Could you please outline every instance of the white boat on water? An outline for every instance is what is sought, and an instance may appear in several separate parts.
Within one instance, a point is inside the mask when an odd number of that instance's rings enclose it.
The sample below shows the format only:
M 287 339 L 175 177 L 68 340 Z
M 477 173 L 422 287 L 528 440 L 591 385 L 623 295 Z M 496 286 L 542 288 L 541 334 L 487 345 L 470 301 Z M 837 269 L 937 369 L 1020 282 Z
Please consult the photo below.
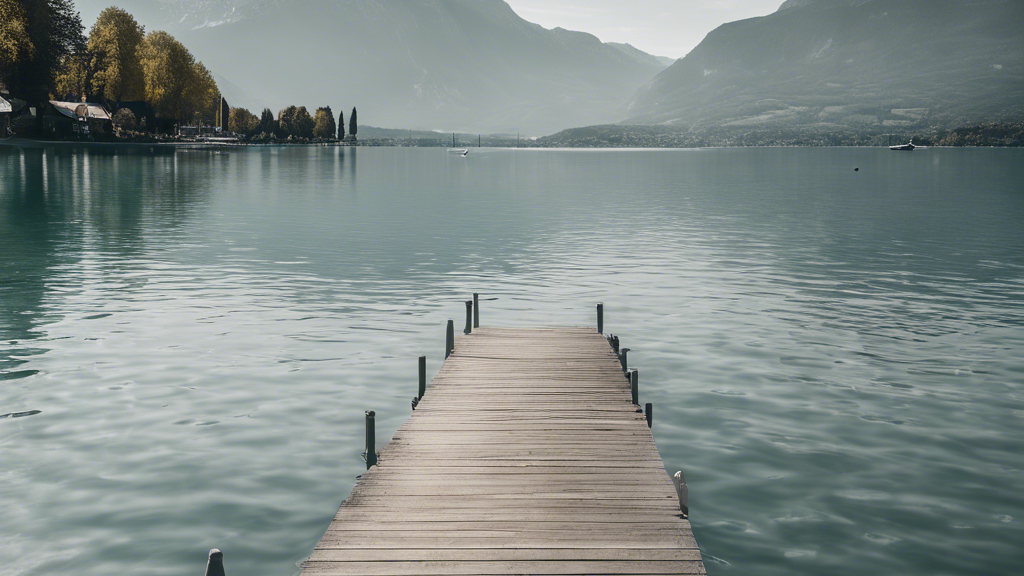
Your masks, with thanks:
M 912 138 L 909 143 L 903 145 L 891 146 L 888 148 L 893 151 L 913 151 L 918 147 L 913 144 Z

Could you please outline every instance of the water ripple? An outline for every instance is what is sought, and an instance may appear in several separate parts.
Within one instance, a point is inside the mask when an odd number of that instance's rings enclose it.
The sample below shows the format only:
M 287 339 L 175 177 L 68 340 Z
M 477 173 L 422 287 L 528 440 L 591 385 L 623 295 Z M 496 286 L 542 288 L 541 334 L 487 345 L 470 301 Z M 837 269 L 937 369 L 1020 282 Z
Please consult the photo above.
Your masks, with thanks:
M 231 574 L 292 575 L 322 534 L 361 469 L 362 410 L 376 409 L 379 443 L 407 419 L 420 354 L 427 354 L 430 374 L 439 369 L 447 319 L 461 320 L 462 302 L 479 291 L 484 325 L 592 325 L 594 301 L 605 302 L 607 329 L 621 336 L 641 374 L 641 400 L 658 405 L 654 432 L 668 469 L 684 469 L 691 488 L 691 520 L 710 574 L 864 574 L 1018 573 L 1024 514 L 1024 360 L 1024 201 L 1021 151 L 932 150 L 902 157 L 875 150 L 736 150 L 655 152 L 487 151 L 489 162 L 451 163 L 442 150 L 268 148 L 213 155 L 200 152 L 123 156 L 85 151 L 0 152 L 0 401 L 5 413 L 0 431 L 0 565 L 13 575 L 134 573 L 193 574 L 211 547 L 226 549 Z M 866 169 L 856 181 L 844 176 L 851 161 Z

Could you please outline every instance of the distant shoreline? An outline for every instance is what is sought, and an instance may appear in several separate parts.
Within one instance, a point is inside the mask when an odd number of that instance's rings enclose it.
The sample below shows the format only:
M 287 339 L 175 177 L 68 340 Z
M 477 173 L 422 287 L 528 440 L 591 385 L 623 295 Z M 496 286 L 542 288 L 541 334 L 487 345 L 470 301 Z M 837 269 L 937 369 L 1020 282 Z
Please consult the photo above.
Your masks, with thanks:
M 413 145 L 364 141 L 354 145 L 350 143 L 298 143 L 276 142 L 263 143 L 251 142 L 156 142 L 150 143 L 128 142 L 50 141 L 14 138 L 0 141 L 0 148 L 27 150 L 64 149 L 81 149 L 138 151 L 155 150 L 171 151 L 180 149 L 191 150 L 227 150 L 243 148 L 297 147 L 384 148 L 427 148 L 442 149 L 451 147 L 442 145 Z M 492 145 L 480 147 L 472 146 L 461 148 L 478 149 L 537 151 L 548 150 L 574 150 L 631 151 L 712 150 L 767 149 L 779 148 L 820 149 L 868 149 L 889 150 L 885 145 L 805 145 L 795 144 L 731 145 L 678 146 L 578 146 L 539 145 L 532 143 L 526 146 Z M 919 146 L 920 151 L 932 149 L 1015 149 L 1021 146 L 977 145 L 949 146 L 944 145 Z
M 236 142 L 214 141 L 181 141 L 159 142 L 101 141 L 47 140 L 40 140 L 25 138 L 12 138 L 5 140 L 0 140 L 0 147 L 25 149 L 68 148 L 134 149 L 154 148 L 169 149 L 185 148 L 190 149 L 217 149 L 251 147 L 294 146 L 325 147 L 353 147 L 351 143 L 333 142 L 306 142 L 302 143 L 272 142 Z

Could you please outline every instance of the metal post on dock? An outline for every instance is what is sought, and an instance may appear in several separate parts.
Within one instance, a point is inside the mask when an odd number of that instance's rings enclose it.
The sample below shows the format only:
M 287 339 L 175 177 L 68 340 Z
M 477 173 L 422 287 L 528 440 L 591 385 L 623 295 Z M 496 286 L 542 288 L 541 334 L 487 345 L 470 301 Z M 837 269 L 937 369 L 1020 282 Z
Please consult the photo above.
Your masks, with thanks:
M 208 556 L 208 561 L 206 569 L 205 576 L 225 576 L 225 572 L 223 564 L 223 554 L 221 550 L 217 549 L 210 549 Z
M 366 431 L 366 463 L 368 471 L 373 466 L 377 464 L 377 458 L 375 448 L 375 411 L 365 411 Z
M 479 328 L 479 294 L 474 292 L 473 297 L 473 328 Z
M 599 334 L 603 334 L 604 314 L 604 307 L 603 303 L 597 303 L 597 330 Z
M 629 371 L 631 386 L 631 393 L 632 401 L 633 405 L 639 405 L 638 382 L 638 369 L 633 369 Z
M 453 320 L 448 320 L 446 335 L 446 343 L 445 360 L 451 355 L 454 350 L 454 324 Z
M 645 413 L 647 422 L 649 428 L 652 428 L 653 420 L 653 403 L 646 403 L 645 409 Z
M 627 357 L 627 353 L 631 350 L 628 348 L 621 348 L 619 353 L 619 357 L 622 369 L 625 375 L 628 368 Z
M 426 388 L 426 356 L 420 356 L 418 364 L 419 370 L 418 397 L 421 401 L 424 396 Z
M 464 334 L 471 334 L 473 326 L 472 322 L 473 318 L 473 301 L 466 301 L 466 326 L 464 330 Z
M 614 335 L 613 334 L 611 343 L 612 345 L 613 350 L 618 356 L 620 346 L 619 337 Z

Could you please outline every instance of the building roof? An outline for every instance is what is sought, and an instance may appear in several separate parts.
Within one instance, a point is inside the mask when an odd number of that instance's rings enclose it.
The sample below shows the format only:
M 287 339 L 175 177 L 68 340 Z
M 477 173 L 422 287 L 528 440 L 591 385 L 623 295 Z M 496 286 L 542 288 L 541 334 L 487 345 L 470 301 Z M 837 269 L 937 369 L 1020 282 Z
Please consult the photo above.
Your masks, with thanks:
M 70 118 L 84 117 L 107 120 L 111 119 L 109 113 L 102 104 L 73 102 L 50 101 L 50 104 L 60 113 Z
M 11 103 L 4 99 L 5 98 L 0 97 L 0 113 L 12 113 L 13 109 Z

